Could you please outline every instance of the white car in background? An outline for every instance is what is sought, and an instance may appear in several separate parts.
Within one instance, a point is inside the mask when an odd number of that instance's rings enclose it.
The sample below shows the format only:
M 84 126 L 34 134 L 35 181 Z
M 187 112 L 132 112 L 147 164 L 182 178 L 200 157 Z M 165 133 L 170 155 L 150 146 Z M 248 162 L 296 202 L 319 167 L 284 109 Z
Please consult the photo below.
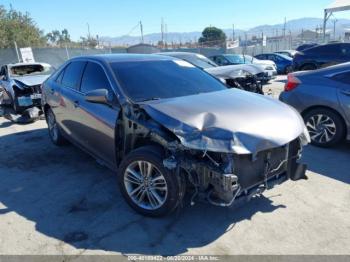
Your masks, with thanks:
M 252 64 L 260 67 L 265 72 L 268 77 L 268 80 L 275 78 L 277 74 L 277 68 L 276 64 L 272 61 L 268 60 L 259 60 L 248 55 L 236 54 L 223 54 L 219 55 L 211 56 L 210 59 L 220 66 L 234 65 L 245 64 Z
M 277 66 L 274 61 L 268 60 L 260 60 L 249 55 L 243 55 L 246 62 L 247 63 L 249 63 L 257 65 L 263 66 L 266 72 L 267 71 L 269 74 L 269 76 L 275 77 L 277 74 Z

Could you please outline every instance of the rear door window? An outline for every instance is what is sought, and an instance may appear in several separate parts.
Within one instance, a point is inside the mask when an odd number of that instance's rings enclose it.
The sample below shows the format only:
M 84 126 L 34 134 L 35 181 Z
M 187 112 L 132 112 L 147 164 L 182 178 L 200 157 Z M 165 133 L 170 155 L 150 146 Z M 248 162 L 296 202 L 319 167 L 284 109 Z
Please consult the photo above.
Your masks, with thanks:
M 82 73 L 86 64 L 86 62 L 82 61 L 75 61 L 71 63 L 65 68 L 63 77 L 61 82 L 62 84 L 63 85 L 72 89 L 78 90 L 79 88 Z
M 334 79 L 336 81 L 341 82 L 341 83 L 349 85 L 348 88 L 350 91 L 350 71 L 342 73 L 341 73 L 334 76 L 331 78 Z
M 111 92 L 111 89 L 110 84 L 106 75 L 103 69 L 99 64 L 92 62 L 88 62 L 85 69 L 82 79 L 80 91 L 83 93 L 87 93 L 88 92 L 97 89 L 106 89 Z
M 256 58 L 262 60 L 266 59 L 266 56 L 264 55 L 257 55 Z
M 340 45 L 336 44 L 331 44 L 333 45 L 329 45 L 319 46 L 315 47 L 307 51 L 314 54 L 339 54 L 340 52 Z
M 343 44 L 341 47 L 341 54 L 345 56 L 350 57 L 350 44 Z

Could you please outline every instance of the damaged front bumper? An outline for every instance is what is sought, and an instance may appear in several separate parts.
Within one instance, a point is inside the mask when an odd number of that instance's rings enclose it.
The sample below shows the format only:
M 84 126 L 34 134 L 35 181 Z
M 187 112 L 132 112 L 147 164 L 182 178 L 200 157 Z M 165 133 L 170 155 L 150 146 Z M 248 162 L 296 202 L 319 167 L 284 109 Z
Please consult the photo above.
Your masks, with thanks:
M 169 169 L 175 169 L 177 165 L 187 174 L 189 182 L 194 186 L 195 190 L 192 200 L 197 196 L 205 200 L 214 205 L 227 207 L 232 205 L 240 199 L 244 199 L 249 200 L 253 197 L 289 179 L 293 181 L 301 179 L 306 179 L 306 166 L 297 162 L 301 155 L 302 146 L 299 138 L 283 146 L 262 151 L 255 155 L 249 154 L 244 155 L 234 154 L 223 154 L 219 157 L 206 152 L 200 157 L 196 159 L 188 155 L 175 161 L 175 158 L 164 160 L 163 164 Z

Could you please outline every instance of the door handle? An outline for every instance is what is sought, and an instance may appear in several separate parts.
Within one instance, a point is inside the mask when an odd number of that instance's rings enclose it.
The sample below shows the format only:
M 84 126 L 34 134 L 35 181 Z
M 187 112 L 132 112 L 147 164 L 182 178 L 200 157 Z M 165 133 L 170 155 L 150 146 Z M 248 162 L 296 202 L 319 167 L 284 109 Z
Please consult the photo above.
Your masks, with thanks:
M 341 93 L 345 95 L 350 96 L 350 91 L 342 90 Z
M 74 108 L 78 108 L 79 106 L 79 101 L 74 101 L 73 106 L 74 104 Z

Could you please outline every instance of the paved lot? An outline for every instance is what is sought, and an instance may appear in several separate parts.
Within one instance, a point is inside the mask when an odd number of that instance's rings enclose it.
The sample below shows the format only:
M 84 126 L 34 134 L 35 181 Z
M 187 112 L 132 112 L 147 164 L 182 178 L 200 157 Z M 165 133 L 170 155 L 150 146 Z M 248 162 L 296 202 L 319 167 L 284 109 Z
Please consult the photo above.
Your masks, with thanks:
M 186 202 L 183 208 L 171 216 L 161 219 L 149 219 L 136 214 L 127 206 L 117 188 L 115 174 L 97 163 L 92 158 L 72 146 L 57 148 L 50 143 L 44 120 L 28 125 L 15 125 L 0 116 L 0 254 L 99 254 L 114 253 L 169 254 L 310 254 L 350 254 L 350 144 L 344 144 L 334 149 L 322 149 L 309 146 L 305 149 L 303 159 L 309 166 L 307 174 L 310 180 L 295 182 L 288 182 L 266 193 L 261 197 L 238 209 L 215 207 L 199 203 L 192 207 Z M 265 88 L 271 88 L 275 97 L 282 86 L 283 78 L 278 78 L 276 82 Z

